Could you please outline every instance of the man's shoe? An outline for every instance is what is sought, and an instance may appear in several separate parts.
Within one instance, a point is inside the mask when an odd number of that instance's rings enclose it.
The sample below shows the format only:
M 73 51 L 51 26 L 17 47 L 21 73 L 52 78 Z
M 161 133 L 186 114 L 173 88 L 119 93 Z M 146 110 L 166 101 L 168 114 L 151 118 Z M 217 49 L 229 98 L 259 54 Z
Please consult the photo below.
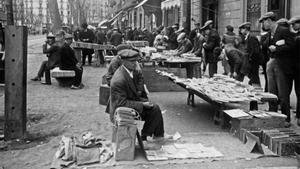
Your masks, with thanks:
M 37 76 L 31 79 L 33 81 L 41 81 L 41 78 Z
M 77 86 L 73 85 L 69 88 L 74 89 L 81 89 L 80 86 Z
M 144 150 L 159 150 L 161 147 L 161 145 L 153 142 L 143 141 L 141 142 L 143 142 Z
M 168 135 L 166 134 L 162 137 L 157 137 L 153 136 L 153 141 L 155 142 L 159 142 L 172 141 L 173 140 L 173 136 L 172 135 Z
M 41 84 L 46 85 L 51 85 L 51 83 L 47 82 L 41 82 Z

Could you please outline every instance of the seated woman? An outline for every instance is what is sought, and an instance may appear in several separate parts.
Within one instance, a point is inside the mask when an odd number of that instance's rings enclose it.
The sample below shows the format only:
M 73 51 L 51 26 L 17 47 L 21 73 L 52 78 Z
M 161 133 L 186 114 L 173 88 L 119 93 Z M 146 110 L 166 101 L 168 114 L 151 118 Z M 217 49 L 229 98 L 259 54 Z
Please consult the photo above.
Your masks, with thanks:
M 83 69 L 81 64 L 77 59 L 73 50 L 70 46 L 72 44 L 73 40 L 73 36 L 69 34 L 66 34 L 65 37 L 65 42 L 62 47 L 61 50 L 61 51 L 60 70 L 71 70 L 75 71 L 75 75 L 74 79 L 72 83 L 71 89 L 80 89 L 84 87 L 85 86 L 81 83 L 82 79 Z

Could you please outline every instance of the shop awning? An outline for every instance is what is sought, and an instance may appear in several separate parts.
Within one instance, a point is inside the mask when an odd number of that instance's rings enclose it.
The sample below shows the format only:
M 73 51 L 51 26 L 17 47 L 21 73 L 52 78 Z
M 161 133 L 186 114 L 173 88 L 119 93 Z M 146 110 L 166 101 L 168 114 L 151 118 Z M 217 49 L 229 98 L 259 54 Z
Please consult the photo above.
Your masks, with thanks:
M 167 1 L 163 1 L 161 4 L 161 9 L 169 9 L 176 6 L 179 7 L 180 7 L 181 0 L 165 0 Z
M 121 11 L 117 13 L 114 17 L 109 20 L 109 22 L 111 22 L 115 20 L 123 11 L 122 9 Z
M 144 0 L 141 2 L 136 6 L 134 7 L 137 8 L 138 8 L 146 3 L 148 0 Z

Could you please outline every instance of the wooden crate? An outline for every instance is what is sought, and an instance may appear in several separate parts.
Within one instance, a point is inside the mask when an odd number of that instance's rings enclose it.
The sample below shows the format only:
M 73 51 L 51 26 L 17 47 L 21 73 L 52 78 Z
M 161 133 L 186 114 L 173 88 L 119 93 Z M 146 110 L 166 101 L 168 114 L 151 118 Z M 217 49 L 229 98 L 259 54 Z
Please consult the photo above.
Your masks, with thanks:
M 137 129 L 136 125 L 126 125 L 122 126 L 118 126 L 116 130 L 116 140 L 115 159 L 117 161 L 130 161 L 134 160 L 135 150 L 135 145 Z
M 109 97 L 110 97 L 110 87 L 106 84 L 102 85 L 104 84 L 100 85 L 99 92 L 99 104 L 102 105 L 107 105 Z

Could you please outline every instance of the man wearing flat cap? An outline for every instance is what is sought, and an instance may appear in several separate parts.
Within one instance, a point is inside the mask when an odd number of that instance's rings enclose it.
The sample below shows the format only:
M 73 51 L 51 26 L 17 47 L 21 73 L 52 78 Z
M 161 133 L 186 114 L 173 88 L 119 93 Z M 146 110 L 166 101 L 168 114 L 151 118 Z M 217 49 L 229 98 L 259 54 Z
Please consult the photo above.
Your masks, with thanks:
M 221 39 L 218 33 L 215 29 L 212 28 L 213 24 L 213 22 L 212 20 L 208 20 L 201 29 L 203 31 L 207 38 L 205 44 L 204 42 L 203 46 L 205 53 L 205 60 L 209 65 L 209 77 L 213 77 L 213 75 L 217 73 L 217 66 L 218 58 L 220 54 L 221 53 L 215 51 L 218 51 L 220 48 L 220 43 Z M 216 49 L 218 50 L 215 50 Z
M 84 85 L 81 83 L 82 79 L 83 69 L 81 64 L 77 59 L 75 56 L 74 50 L 70 47 L 73 41 L 73 35 L 69 34 L 66 34 L 65 37 L 65 42 L 62 47 L 60 51 L 61 52 L 60 67 L 61 70 L 71 70 L 75 71 L 75 76 L 72 83 L 71 89 L 79 89 L 83 88 Z
M 139 54 L 137 51 L 124 49 L 126 50 L 122 50 L 120 56 L 122 60 L 122 64 L 114 74 L 111 80 L 110 101 L 110 117 L 113 123 L 114 119 L 115 110 L 119 107 L 126 107 L 131 108 L 137 111 L 140 116 L 145 122 L 143 128 L 141 132 L 142 140 L 146 141 L 148 136 L 155 138 L 153 139 L 164 138 L 164 127 L 162 114 L 159 106 L 149 101 L 141 99 L 138 95 L 137 87 L 134 81 L 134 72 L 137 66 L 137 61 Z
M 190 32 L 189 37 L 189 38 L 193 45 L 194 44 L 195 39 L 198 33 L 200 33 L 200 23 L 199 22 L 195 22 L 194 26 L 195 24 L 195 28 Z
M 295 48 L 296 64 L 299 66 L 296 66 L 295 76 L 294 81 L 295 91 L 297 99 L 297 106 L 296 111 L 297 125 L 300 126 L 300 99 L 299 101 L 300 93 L 300 57 L 300 16 L 294 16 L 296 17 L 292 17 L 288 22 L 292 27 L 295 32 L 295 44 L 296 42 Z
M 250 33 L 251 23 L 249 22 L 245 22 L 239 26 L 240 32 L 244 35 L 245 39 L 245 43 L 246 47 L 245 51 L 246 53 L 246 60 L 248 60 L 249 64 L 249 69 L 248 76 L 250 80 L 249 79 L 249 84 L 252 85 L 256 86 L 260 86 L 259 71 L 259 65 L 261 57 L 261 53 L 260 46 L 258 39 L 253 35 Z
M 293 35 L 288 28 L 280 26 L 276 23 L 276 15 L 272 12 L 268 12 L 261 17 L 259 21 L 263 24 L 263 26 L 266 30 L 270 31 L 270 37 L 266 40 L 270 59 L 267 64 L 268 87 L 268 91 L 278 96 L 281 108 L 281 112 L 287 116 L 286 123 L 286 127 L 290 127 L 290 92 L 292 88 L 293 77 L 295 72 L 295 57 L 293 53 L 293 47 L 295 44 Z M 278 108 L 277 103 L 269 103 L 269 110 L 277 112 Z
M 127 54 L 125 51 L 131 50 L 136 52 L 140 52 L 139 51 L 135 49 L 130 45 L 126 44 L 122 44 L 118 46 L 117 45 L 117 49 L 118 53 L 111 61 L 109 65 L 108 70 L 105 76 L 108 86 L 110 86 L 112 77 L 117 70 L 122 64 L 122 59 L 120 58 Z M 147 94 L 145 90 L 144 83 L 144 79 L 141 68 L 140 67 L 138 62 L 136 68 L 133 72 L 133 79 L 137 89 L 138 96 L 143 99 L 147 99 Z M 109 113 L 109 109 L 110 103 L 108 103 L 106 109 L 106 113 Z

